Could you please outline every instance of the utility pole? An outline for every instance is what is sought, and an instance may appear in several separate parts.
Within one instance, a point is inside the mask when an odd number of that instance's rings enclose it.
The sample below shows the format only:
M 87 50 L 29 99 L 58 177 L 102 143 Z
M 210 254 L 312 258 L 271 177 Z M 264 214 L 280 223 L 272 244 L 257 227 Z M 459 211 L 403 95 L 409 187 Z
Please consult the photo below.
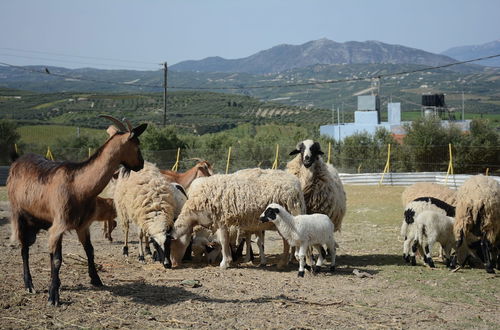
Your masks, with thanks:
M 166 122 L 167 104 L 167 73 L 168 69 L 167 66 L 167 62 L 165 62 L 163 63 L 164 69 L 164 111 L 163 124 L 164 128 L 166 126 Z
M 465 104 L 464 99 L 464 93 L 462 90 L 462 121 L 465 121 L 465 115 L 464 102 Z

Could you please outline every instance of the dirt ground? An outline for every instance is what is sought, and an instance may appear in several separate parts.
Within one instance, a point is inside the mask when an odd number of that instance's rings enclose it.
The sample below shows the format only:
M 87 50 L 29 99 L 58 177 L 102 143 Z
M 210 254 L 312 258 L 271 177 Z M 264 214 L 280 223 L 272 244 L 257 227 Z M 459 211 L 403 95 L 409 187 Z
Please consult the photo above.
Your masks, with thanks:
M 437 269 L 424 267 L 420 259 L 415 267 L 406 266 L 401 257 L 401 242 L 398 237 L 402 211 L 400 196 L 403 188 L 347 186 L 348 212 L 344 220 L 342 233 L 337 236 L 339 246 L 336 273 L 325 271 L 315 276 L 307 272 L 304 278 L 297 278 L 297 266 L 294 262 L 286 270 L 278 270 L 276 266 L 277 258 L 282 248 L 281 239 L 273 232 L 266 234 L 266 253 L 269 258 L 267 268 L 258 268 L 258 260 L 222 271 L 217 265 L 185 264 L 182 268 L 165 270 L 162 266 L 148 261 L 142 265 L 137 259 L 137 239 L 134 231 L 128 259 L 122 256 L 122 234 L 120 226 L 113 233 L 115 241 L 110 243 L 102 237 L 100 223 L 92 226 L 93 242 L 100 276 L 105 286 L 101 288 L 91 287 L 87 272 L 85 254 L 74 233 L 66 234 L 63 243 L 63 265 L 61 269 L 61 307 L 47 306 L 47 292 L 50 274 L 46 232 L 41 232 L 31 250 L 31 269 L 37 294 L 28 294 L 23 287 L 20 247 L 11 245 L 9 240 L 8 201 L 0 202 L 0 328 L 129 328 L 136 329 L 173 328 L 368 328 L 500 328 L 500 275 L 490 275 L 481 269 L 463 269 L 452 273 L 435 257 Z M 198 280 L 199 286 L 182 285 L 184 280 Z M 367 277 L 359 277 L 352 272 L 356 269 L 368 273 Z

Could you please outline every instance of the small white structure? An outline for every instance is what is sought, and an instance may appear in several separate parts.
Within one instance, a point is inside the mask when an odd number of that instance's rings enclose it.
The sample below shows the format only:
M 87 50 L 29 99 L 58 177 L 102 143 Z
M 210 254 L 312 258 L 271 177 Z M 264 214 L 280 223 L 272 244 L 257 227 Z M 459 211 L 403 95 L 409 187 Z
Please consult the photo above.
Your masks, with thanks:
M 378 128 L 384 128 L 393 134 L 395 139 L 399 141 L 406 135 L 405 124 L 409 124 L 412 122 L 401 122 L 401 103 L 388 103 L 387 107 L 388 115 L 388 122 L 380 122 L 380 104 L 378 96 L 374 95 L 363 95 L 358 97 L 358 109 L 354 114 L 354 123 L 346 123 L 320 126 L 320 134 L 329 136 L 333 138 L 337 141 L 342 141 L 347 137 L 364 132 L 373 135 Z M 465 132 L 470 130 L 470 120 L 462 121 L 448 121 L 442 120 L 440 124 L 444 127 L 448 127 L 451 125 L 455 125 Z

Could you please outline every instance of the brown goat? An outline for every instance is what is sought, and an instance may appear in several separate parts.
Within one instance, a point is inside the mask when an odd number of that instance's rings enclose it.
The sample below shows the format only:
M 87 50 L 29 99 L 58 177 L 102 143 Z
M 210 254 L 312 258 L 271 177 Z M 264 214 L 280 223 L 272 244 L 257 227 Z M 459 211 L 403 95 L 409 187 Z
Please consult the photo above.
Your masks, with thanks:
M 116 210 L 114 206 L 114 202 L 112 198 L 102 198 L 98 196 L 96 199 L 96 207 L 94 213 L 92 217 L 92 221 L 98 221 L 103 222 L 103 233 L 105 238 L 112 242 L 113 240 L 111 234 L 115 227 L 116 229 L 117 223 L 114 219 L 118 216 Z
M 199 160 L 199 161 L 195 166 L 183 173 L 179 173 L 174 171 L 168 170 L 159 170 L 169 182 L 174 182 L 182 185 L 184 189 L 188 189 L 191 184 L 196 178 L 203 177 L 207 177 L 213 175 L 213 169 L 211 164 L 207 161 L 203 160 Z
M 88 271 L 92 285 L 99 286 L 103 285 L 95 269 L 93 247 L 91 243 L 89 229 L 96 206 L 96 198 L 108 183 L 120 164 L 129 170 L 138 171 L 143 168 L 144 161 L 140 152 L 138 136 L 146 130 L 147 124 L 143 124 L 133 129 L 127 120 L 128 129 L 118 120 L 109 116 L 100 116 L 113 121 L 119 130 L 112 136 L 88 159 L 79 163 L 50 161 L 38 155 L 26 154 L 15 160 L 11 166 L 7 183 L 8 194 L 11 205 L 11 224 L 13 237 L 19 240 L 22 248 L 23 270 L 25 287 L 30 292 L 34 292 L 29 266 L 29 247 L 35 242 L 37 233 L 42 229 L 48 230 L 48 246 L 50 254 L 51 274 L 51 283 L 49 289 L 49 304 L 59 306 L 59 294 L 60 282 L 59 273 L 62 262 L 62 243 L 63 233 L 69 230 L 76 230 L 78 237 L 84 248 L 88 261 Z

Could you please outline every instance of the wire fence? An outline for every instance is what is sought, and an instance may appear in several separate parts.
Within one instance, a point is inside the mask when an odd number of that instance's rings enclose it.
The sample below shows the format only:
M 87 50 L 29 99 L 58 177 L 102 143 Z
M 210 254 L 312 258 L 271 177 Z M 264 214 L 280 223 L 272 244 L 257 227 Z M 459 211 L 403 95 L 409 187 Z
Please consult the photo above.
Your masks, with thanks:
M 352 146 L 334 145 L 322 145 L 324 153 L 323 159 L 330 162 L 341 173 L 368 173 L 435 172 L 449 172 L 451 167 L 452 172 L 456 174 L 481 174 L 500 175 L 500 146 L 435 145 L 427 146 L 391 145 L 389 154 L 389 145 Z M 295 149 L 295 145 L 275 145 L 269 144 L 258 146 L 252 145 L 238 144 L 231 146 L 231 152 L 228 148 L 195 148 L 160 150 L 142 150 L 144 159 L 154 163 L 161 169 L 170 169 L 178 162 L 178 171 L 182 172 L 192 167 L 198 158 L 207 160 L 213 164 L 216 173 L 234 172 L 241 169 L 255 167 L 284 169 L 287 162 L 293 158 L 289 153 Z M 62 161 L 82 161 L 89 157 L 96 149 L 82 148 L 45 147 L 33 144 L 24 146 L 20 153 L 32 152 Z

